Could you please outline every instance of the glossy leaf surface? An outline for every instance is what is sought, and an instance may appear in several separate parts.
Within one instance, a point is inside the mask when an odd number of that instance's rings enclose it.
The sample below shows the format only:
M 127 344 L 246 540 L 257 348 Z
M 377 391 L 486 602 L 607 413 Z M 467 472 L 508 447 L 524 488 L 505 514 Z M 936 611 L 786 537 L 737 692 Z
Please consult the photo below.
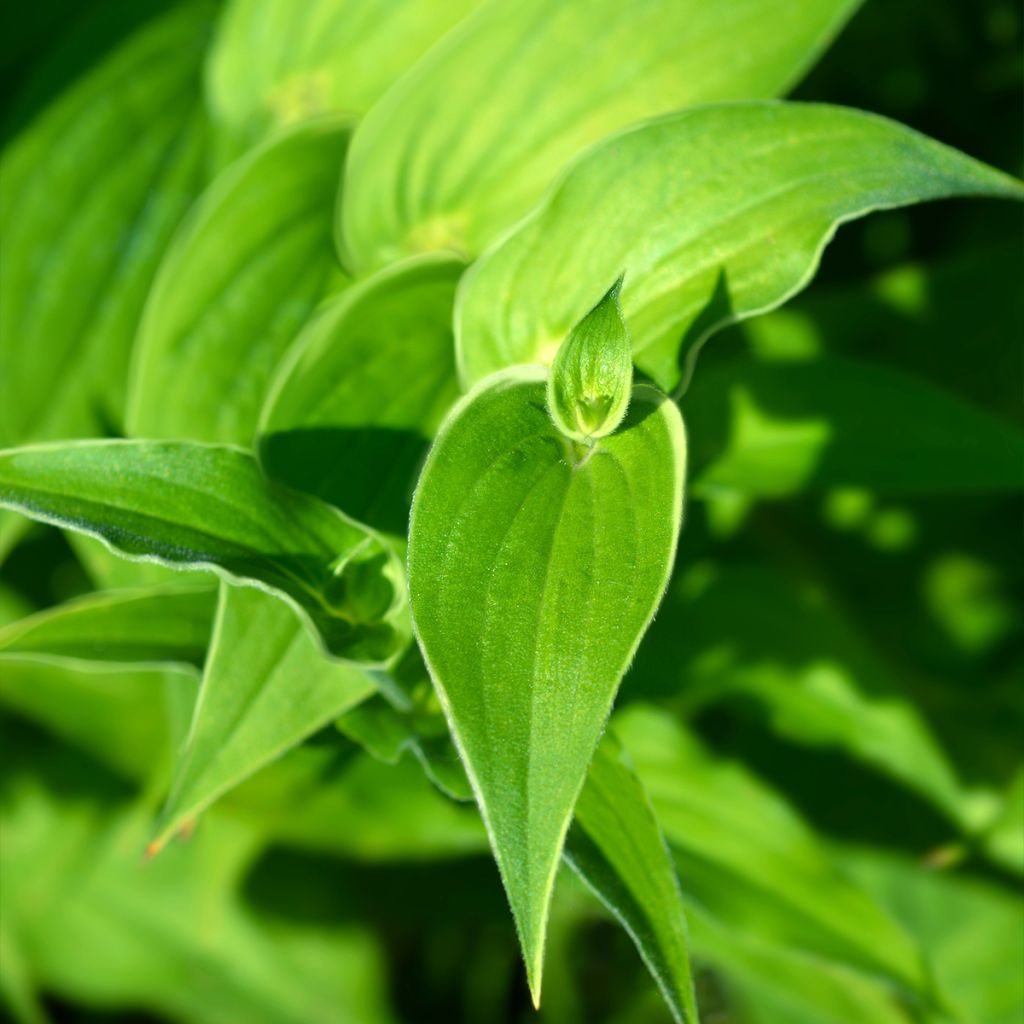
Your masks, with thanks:
M 698 103 L 776 96 L 792 86 L 858 4 L 852 0 L 809 0 L 797 8 L 771 0 L 743 0 L 726 5 L 687 0 L 636 0 L 627 7 L 608 0 L 522 0 L 484 5 L 376 104 L 357 132 L 347 174 L 343 213 L 343 247 L 355 270 L 379 266 L 412 251 L 447 249 L 474 255 L 531 208 L 565 162 L 590 143 L 637 120 Z M 599 290 L 571 321 L 576 322 L 621 269 L 597 278 Z
M 473 267 L 461 290 L 457 318 L 459 369 L 467 383 L 513 363 L 550 362 L 562 338 L 599 297 L 607 281 L 626 271 L 622 302 L 638 366 L 668 389 L 688 370 L 704 338 L 724 324 L 775 307 L 804 286 L 816 270 L 821 251 L 841 223 L 875 210 L 959 195 L 1024 199 L 1024 186 L 1005 175 L 895 123 L 854 110 L 811 104 L 737 103 L 686 110 L 630 129 L 590 149 L 568 172 L 535 212 Z
M 409 577 L 417 634 L 486 821 L 517 925 L 535 998 L 539 995 L 545 924 L 554 874 L 575 800 L 622 675 L 658 603 L 672 566 L 681 508 L 686 443 L 677 409 L 652 388 L 637 387 L 621 430 L 584 451 L 560 435 L 546 413 L 544 372 L 522 367 L 487 380 L 458 405 L 442 427 L 429 456 L 414 498 L 409 547 Z
M 252 456 L 236 448 L 183 442 L 99 441 L 34 446 L 0 453 L 0 503 L 35 518 L 97 536 L 124 557 L 154 560 L 173 567 L 212 569 L 230 580 L 261 586 L 285 598 L 315 626 L 324 645 L 333 654 L 371 662 L 388 660 L 408 636 L 401 569 L 378 537 L 325 503 L 266 481 Z
M 281 356 L 324 296 L 343 282 L 331 242 L 331 218 L 350 129 L 331 120 L 299 127 L 265 144 L 220 174 L 189 214 L 162 266 L 146 306 L 133 369 L 128 421 L 129 431 L 139 437 L 184 437 L 249 445 L 269 379 Z

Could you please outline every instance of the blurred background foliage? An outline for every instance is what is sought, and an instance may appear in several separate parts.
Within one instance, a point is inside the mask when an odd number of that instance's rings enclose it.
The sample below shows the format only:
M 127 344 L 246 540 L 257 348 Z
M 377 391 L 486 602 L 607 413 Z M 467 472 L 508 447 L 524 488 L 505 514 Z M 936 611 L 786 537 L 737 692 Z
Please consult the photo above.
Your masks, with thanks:
M 1024 336 L 1020 212 L 1002 206 L 954 202 L 876 216 L 840 231 L 811 290 L 781 310 L 727 331 L 709 344 L 682 407 L 693 439 L 693 481 L 675 583 L 620 693 L 619 707 L 655 701 L 687 729 L 687 776 L 728 795 L 750 834 L 722 836 L 751 861 L 811 843 L 920 941 L 952 1007 L 976 1024 L 1016 1024 L 1024 1011 L 1024 765 L 1024 587 L 1019 494 L 991 493 L 984 466 L 1007 423 L 1022 426 L 1020 344 Z M 190 673 L 45 666 L 0 662 L 2 843 L 0 981 L 8 1010 L 26 1021 L 525 1021 L 533 1018 L 505 902 L 476 814 L 438 795 L 411 756 L 384 766 L 331 728 L 233 791 L 191 837 L 144 864 L 140 857 L 195 684 Z M 1012 0 L 869 0 L 794 95 L 881 112 L 1016 175 L 1024 170 L 1022 16 Z M 919 1021 L 923 1013 L 814 950 L 814 913 L 797 922 L 769 876 L 705 862 L 697 811 L 659 802 L 656 774 L 646 777 L 689 897 L 705 1024 Z M 0 42 L 2 138 L 9 139 L 67 85 L 171 0 L 41 0 L 3 8 Z M 656 1024 L 669 1018 L 628 938 L 574 878 L 562 873 L 552 925 L 542 1021 Z M 90 566 L 56 529 L 33 527 L 0 569 L 0 625 L 91 589 Z M 906 447 L 905 474 L 892 475 L 891 445 Z

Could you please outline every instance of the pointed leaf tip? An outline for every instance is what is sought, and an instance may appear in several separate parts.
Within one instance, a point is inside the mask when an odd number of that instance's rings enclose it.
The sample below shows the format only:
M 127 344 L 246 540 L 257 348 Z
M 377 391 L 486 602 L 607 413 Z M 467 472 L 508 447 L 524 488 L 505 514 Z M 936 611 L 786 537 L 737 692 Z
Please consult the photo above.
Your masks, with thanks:
M 620 425 L 627 411 L 632 387 L 632 345 L 622 314 L 620 295 L 624 274 L 620 274 L 616 281 L 600 300 L 571 331 L 558 350 L 548 379 L 547 400 L 550 414 L 559 431 L 574 441 L 590 441 L 609 435 Z

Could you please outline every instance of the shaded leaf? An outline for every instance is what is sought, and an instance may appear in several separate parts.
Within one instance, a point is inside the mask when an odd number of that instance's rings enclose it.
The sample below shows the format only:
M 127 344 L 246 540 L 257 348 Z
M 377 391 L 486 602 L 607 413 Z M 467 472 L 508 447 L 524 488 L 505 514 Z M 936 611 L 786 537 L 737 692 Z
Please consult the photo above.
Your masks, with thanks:
M 771 0 L 742 0 L 727 5 L 678 0 L 636 0 L 627 7 L 608 0 L 573 0 L 554 5 L 546 0 L 521 0 L 514 4 L 483 5 L 375 105 L 355 134 L 341 213 L 343 247 L 354 269 L 363 271 L 412 252 L 445 249 L 474 255 L 533 206 L 564 163 L 588 144 L 639 119 L 694 104 L 778 95 L 791 87 L 857 6 L 856 0 L 807 0 L 796 9 Z M 622 268 L 583 279 L 597 288 L 571 322 L 577 322 Z
M 102 538 L 116 552 L 130 558 L 151 559 L 173 567 L 211 569 L 230 580 L 263 587 L 285 598 L 315 626 L 325 647 L 334 654 L 371 662 L 384 662 L 402 647 L 408 635 L 401 567 L 379 538 L 335 509 L 311 497 L 293 492 L 264 479 L 253 457 L 239 449 L 185 442 L 98 441 L 34 446 L 0 453 L 0 503 L 34 517 Z
M 607 281 L 626 270 L 622 302 L 638 365 L 664 387 L 673 387 L 691 364 L 703 340 L 726 323 L 773 308 L 804 287 L 816 269 L 822 249 L 841 223 L 875 210 L 962 194 L 1024 199 L 1024 186 L 1007 176 L 891 121 L 853 110 L 811 104 L 741 103 L 687 110 L 634 127 L 592 148 L 573 166 L 536 211 L 472 267 L 461 289 L 456 322 L 460 374 L 469 383 L 510 364 L 549 361 L 568 330 L 595 303 Z
M 139 437 L 177 437 L 250 444 L 269 379 L 279 359 L 321 299 L 342 282 L 331 239 L 332 212 L 348 141 L 349 127 L 330 121 L 302 126 L 274 139 L 231 166 L 216 179 L 189 214 L 161 266 L 144 313 L 132 375 L 128 414 L 129 431 Z
M 685 442 L 678 410 L 654 389 L 637 386 L 623 428 L 591 447 L 573 445 L 558 432 L 546 413 L 544 371 L 523 367 L 491 378 L 466 397 L 447 418 L 431 451 L 414 497 L 409 548 L 409 577 L 417 634 L 488 828 L 519 931 L 533 996 L 539 995 L 545 924 L 555 871 L 573 807 L 621 677 L 659 601 L 672 564 L 681 511 Z

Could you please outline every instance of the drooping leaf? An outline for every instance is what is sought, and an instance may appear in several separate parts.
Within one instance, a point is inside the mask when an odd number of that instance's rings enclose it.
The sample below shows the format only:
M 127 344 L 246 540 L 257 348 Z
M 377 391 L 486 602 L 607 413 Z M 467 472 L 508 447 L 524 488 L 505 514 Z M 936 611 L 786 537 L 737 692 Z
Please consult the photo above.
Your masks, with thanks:
M 451 321 L 455 288 L 464 264 L 447 257 L 425 257 L 407 261 L 362 281 L 334 300 L 301 335 L 277 377 L 260 422 L 259 460 L 270 475 L 296 488 L 317 495 L 372 526 L 404 538 L 415 475 L 431 436 L 458 395 Z
M 598 746 L 575 807 L 574 822 L 567 835 L 564 857 L 626 928 L 662 992 L 678 1024 L 696 1024 L 698 1016 L 690 969 L 686 920 L 675 869 L 649 801 L 622 748 L 612 734 L 607 734 Z
M 0 503 L 30 516 L 99 537 L 115 551 L 129 558 L 151 559 L 175 568 L 211 569 L 231 581 L 263 587 L 287 599 L 315 627 L 325 648 L 336 655 L 372 663 L 385 661 L 403 647 L 409 633 L 402 571 L 393 554 L 375 534 L 318 500 L 265 480 L 252 456 L 236 448 L 183 442 L 137 441 L 93 441 L 31 446 L 0 453 Z
M 92 593 L 0 627 L 0 659 L 9 655 L 46 662 L 67 664 L 94 663 L 161 664 L 200 668 L 204 659 L 212 625 L 216 591 L 206 582 L 196 581 L 146 588 Z
M 613 726 L 632 758 L 674 854 L 685 900 L 729 927 L 758 940 L 807 955 L 823 957 L 893 982 L 927 1000 L 933 999 L 931 984 L 915 942 L 868 896 L 845 877 L 801 818 L 775 793 L 739 765 L 713 757 L 666 714 L 635 706 L 616 716 Z
M 153 275 L 173 231 L 203 183 L 207 128 L 199 102 L 199 69 L 212 21 L 213 4 L 188 3 L 139 31 L 49 107 L 5 151 L 0 186 L 0 223 L 4 252 L 0 267 L 0 447 L 46 439 L 81 436 L 121 424 L 130 347 Z
M 670 572 L 680 520 L 685 452 L 682 424 L 676 408 L 651 387 L 637 387 L 621 430 L 591 447 L 574 445 L 556 430 L 545 409 L 545 373 L 537 368 L 518 368 L 487 380 L 459 404 L 446 420 L 430 453 L 414 498 L 409 547 L 409 577 L 417 634 L 483 813 L 517 924 L 533 994 L 539 996 L 545 924 L 554 876 L 572 809 L 620 679 L 658 603 Z
M 726 5 L 684 0 L 638 0 L 626 6 L 607 0 L 521 0 L 515 4 L 489 3 L 468 19 L 375 105 L 355 135 L 341 212 L 343 247 L 354 269 L 376 268 L 413 251 L 448 249 L 474 255 L 531 208 L 566 161 L 590 143 L 637 120 L 693 104 L 774 96 L 783 93 L 805 71 L 857 5 L 856 0 L 811 0 L 791 9 L 772 0 L 744 0 Z M 591 308 L 621 267 L 588 282 L 598 287 L 585 308 Z
M 348 126 L 331 121 L 316 121 L 276 137 L 224 171 L 204 193 L 180 229 L 158 275 L 144 313 L 132 375 L 128 414 L 129 432 L 142 438 L 175 437 L 248 444 L 253 440 L 256 421 L 271 374 L 288 345 L 311 316 L 320 299 L 343 283 L 331 240 L 332 214 L 349 134 Z
M 262 591 L 222 585 L 214 639 L 206 665 L 187 742 L 176 765 L 171 794 L 151 849 L 160 846 L 186 821 L 196 816 L 222 794 L 376 691 L 370 675 L 353 665 L 327 659 L 289 606 Z
M 573 165 L 542 206 L 471 268 L 460 291 L 456 327 L 460 373 L 468 383 L 512 363 L 549 362 L 568 329 L 593 305 L 608 281 L 625 270 L 622 302 L 637 364 L 665 388 L 674 386 L 709 334 L 726 323 L 774 308 L 805 285 L 815 271 L 822 249 L 840 224 L 875 210 L 963 194 L 1024 199 L 1024 186 L 1005 175 L 893 122 L 857 111 L 821 105 L 760 102 L 719 105 L 683 111 L 634 127 L 592 148 Z
M 694 494 L 723 488 L 772 499 L 803 491 L 845 486 L 888 492 L 1015 491 L 1024 488 L 1024 433 L 950 394 L 903 373 L 839 357 L 823 356 L 807 361 L 767 361 L 739 360 L 709 368 L 697 377 L 683 404 L 692 439 Z
M 216 122 L 244 141 L 278 126 L 324 114 L 363 114 L 379 95 L 437 40 L 477 4 L 479 0 L 423 0 L 401 5 L 385 0 L 308 0 L 299 7 L 290 0 L 230 0 L 222 15 L 208 61 L 206 80 L 207 99 Z

